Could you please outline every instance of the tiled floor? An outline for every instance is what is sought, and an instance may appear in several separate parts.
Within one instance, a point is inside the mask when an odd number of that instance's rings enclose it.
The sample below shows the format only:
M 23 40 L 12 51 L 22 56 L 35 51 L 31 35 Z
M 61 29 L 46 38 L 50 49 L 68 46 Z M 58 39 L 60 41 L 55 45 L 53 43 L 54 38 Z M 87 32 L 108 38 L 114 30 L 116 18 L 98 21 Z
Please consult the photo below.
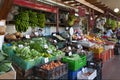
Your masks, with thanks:
M 116 56 L 110 60 L 104 63 L 103 66 L 103 73 L 102 71 L 103 76 L 103 80 L 120 80 L 120 55 L 118 56 L 119 55 Z

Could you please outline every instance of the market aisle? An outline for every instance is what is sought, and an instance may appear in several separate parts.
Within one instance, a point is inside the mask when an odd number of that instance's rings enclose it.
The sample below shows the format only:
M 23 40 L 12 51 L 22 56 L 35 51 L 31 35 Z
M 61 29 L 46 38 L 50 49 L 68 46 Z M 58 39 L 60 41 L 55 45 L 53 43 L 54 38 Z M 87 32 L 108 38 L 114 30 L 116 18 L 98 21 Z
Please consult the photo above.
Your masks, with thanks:
M 114 58 L 109 61 L 105 62 L 103 65 L 103 73 L 102 71 L 103 76 L 103 80 L 120 80 L 120 56 L 115 56 Z

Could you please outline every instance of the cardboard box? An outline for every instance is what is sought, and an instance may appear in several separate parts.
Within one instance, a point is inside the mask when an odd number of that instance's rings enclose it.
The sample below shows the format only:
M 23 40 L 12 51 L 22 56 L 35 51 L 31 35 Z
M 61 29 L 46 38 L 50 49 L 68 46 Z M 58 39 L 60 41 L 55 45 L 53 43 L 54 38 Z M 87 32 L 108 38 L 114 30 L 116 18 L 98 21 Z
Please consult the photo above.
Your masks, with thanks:
M 16 73 L 15 69 L 11 66 L 12 70 L 6 73 L 0 75 L 0 79 L 16 79 Z
M 81 80 L 93 80 L 97 75 L 97 70 L 91 68 L 87 68 L 87 72 L 79 71 L 77 74 L 77 79 L 79 80 L 83 79 Z M 87 73 L 92 73 L 89 75 L 85 74 Z

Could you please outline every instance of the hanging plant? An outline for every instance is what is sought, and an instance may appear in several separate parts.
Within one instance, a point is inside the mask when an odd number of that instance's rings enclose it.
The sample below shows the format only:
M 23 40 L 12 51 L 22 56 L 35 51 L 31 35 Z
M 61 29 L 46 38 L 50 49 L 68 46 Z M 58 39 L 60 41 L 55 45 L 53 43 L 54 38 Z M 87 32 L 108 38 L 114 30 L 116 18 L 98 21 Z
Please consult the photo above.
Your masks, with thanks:
M 68 25 L 69 26 L 73 26 L 76 19 L 75 15 L 71 14 L 69 14 L 68 17 L 68 23 L 67 21 Z
M 37 15 L 38 21 L 38 26 L 42 28 L 45 27 L 46 17 L 45 19 L 45 14 L 39 14 Z
M 28 11 L 23 11 L 25 12 L 20 12 L 17 16 L 16 14 L 15 23 L 16 30 L 20 32 L 24 32 L 28 29 L 29 23 L 29 15 Z
M 38 22 L 37 13 L 35 12 L 29 11 L 29 23 L 32 28 L 35 28 L 36 27 Z

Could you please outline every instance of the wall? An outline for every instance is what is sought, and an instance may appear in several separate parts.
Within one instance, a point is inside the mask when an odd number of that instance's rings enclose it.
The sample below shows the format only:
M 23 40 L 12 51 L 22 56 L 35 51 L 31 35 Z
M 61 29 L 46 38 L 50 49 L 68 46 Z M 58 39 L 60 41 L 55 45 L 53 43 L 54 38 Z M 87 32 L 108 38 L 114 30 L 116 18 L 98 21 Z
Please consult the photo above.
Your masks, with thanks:
M 45 26 L 47 27 L 43 28 L 43 35 L 51 35 L 52 32 L 56 32 L 56 27 L 52 26 Z M 15 33 L 16 32 L 15 25 L 13 24 L 9 24 L 8 26 L 7 24 L 6 31 L 6 32 L 12 34 L 10 33 Z M 60 34 L 61 33 L 66 30 L 64 28 L 66 27 L 60 27 L 59 30 Z M 28 32 L 23 33 L 26 34 L 30 34 L 32 30 L 30 27 L 27 31 Z

